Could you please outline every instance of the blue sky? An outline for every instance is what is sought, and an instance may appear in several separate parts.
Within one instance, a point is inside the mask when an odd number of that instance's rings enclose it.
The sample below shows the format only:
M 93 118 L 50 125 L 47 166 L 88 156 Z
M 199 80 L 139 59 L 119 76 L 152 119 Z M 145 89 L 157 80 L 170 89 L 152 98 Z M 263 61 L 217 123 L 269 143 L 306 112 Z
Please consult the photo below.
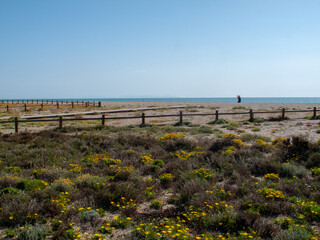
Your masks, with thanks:
M 233 97 L 238 94 L 244 97 L 319 97 L 320 84 L 320 1 L 316 0 L 161 0 L 51 0 L 0 0 L 0 98 L 40 98 L 123 97 Z

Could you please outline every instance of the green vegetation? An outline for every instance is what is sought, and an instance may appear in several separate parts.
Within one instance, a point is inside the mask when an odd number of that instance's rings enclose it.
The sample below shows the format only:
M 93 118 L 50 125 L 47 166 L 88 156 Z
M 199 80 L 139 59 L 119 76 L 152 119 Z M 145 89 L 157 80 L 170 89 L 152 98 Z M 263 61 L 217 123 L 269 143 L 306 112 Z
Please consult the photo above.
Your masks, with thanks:
M 5 239 L 156 239 L 224 239 L 228 240 L 267 239 L 318 239 L 320 224 L 320 143 L 311 143 L 299 137 L 290 139 L 278 138 L 273 140 L 259 135 L 227 133 L 218 138 L 212 126 L 191 127 L 155 126 L 138 127 L 133 125 L 126 127 L 68 127 L 58 130 L 35 133 L 5 134 L 0 136 L 0 227 L 0 238 Z M 226 125 L 237 127 L 232 122 Z

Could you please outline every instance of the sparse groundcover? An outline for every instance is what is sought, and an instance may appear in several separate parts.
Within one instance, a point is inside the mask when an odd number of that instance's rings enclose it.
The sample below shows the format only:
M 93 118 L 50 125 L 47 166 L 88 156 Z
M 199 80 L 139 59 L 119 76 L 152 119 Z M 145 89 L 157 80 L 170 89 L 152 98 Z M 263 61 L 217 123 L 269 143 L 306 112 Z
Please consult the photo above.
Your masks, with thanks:
M 320 178 L 319 161 L 320 143 L 309 143 L 304 139 L 298 137 L 291 139 L 279 138 L 272 141 L 266 137 L 237 131 L 240 135 L 229 133 L 216 137 L 212 126 L 205 126 L 188 128 L 172 127 L 131 127 L 67 127 L 62 130 L 47 131 L 14 135 L 0 135 L 0 228 L 0 238 L 5 239 L 140 239 L 224 239 L 228 240 L 265 239 L 318 239 L 320 226 L 320 209 L 319 204 Z M 230 123 L 231 128 L 238 128 L 238 125 Z M 76 130 L 80 134 L 70 134 Z

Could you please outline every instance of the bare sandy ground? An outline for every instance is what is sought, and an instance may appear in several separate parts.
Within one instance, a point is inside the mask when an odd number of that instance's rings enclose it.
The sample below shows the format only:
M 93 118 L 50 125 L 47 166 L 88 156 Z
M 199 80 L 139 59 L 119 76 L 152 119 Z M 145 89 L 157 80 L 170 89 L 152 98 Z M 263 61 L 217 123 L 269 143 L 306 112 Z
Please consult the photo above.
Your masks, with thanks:
M 242 115 L 227 115 L 218 117 L 230 121 L 240 123 L 234 130 L 229 130 L 223 125 L 209 125 L 213 128 L 218 128 L 224 132 L 231 132 L 239 134 L 256 134 L 266 136 L 272 139 L 279 137 L 284 137 L 301 136 L 313 142 L 317 141 L 320 137 L 318 132 L 320 128 L 319 124 L 320 120 L 309 120 L 305 118 L 312 116 L 312 112 L 296 113 L 285 113 L 289 120 L 279 121 L 265 121 L 258 123 L 243 124 L 244 121 L 249 119 L 249 111 L 251 108 L 254 111 L 276 111 L 284 108 L 287 110 L 311 110 L 315 107 L 320 110 L 320 103 L 239 103 L 200 103 L 178 102 L 102 102 L 102 108 L 96 110 L 130 109 L 143 108 L 162 107 L 165 109 L 145 111 L 146 116 L 154 115 L 173 114 L 178 115 L 180 110 L 185 114 L 210 113 L 215 113 L 217 109 L 219 113 L 238 112 L 247 112 L 248 114 Z M 215 120 L 215 115 L 210 116 L 184 116 L 184 121 L 188 121 L 197 125 L 207 125 L 208 122 Z M 176 117 L 162 118 L 158 117 L 146 119 L 146 123 L 150 124 L 161 125 L 172 124 L 178 121 L 180 117 Z M 123 120 L 107 120 L 106 125 L 123 126 L 140 124 L 142 119 L 125 119 Z M 111 113 L 106 115 L 106 117 L 133 116 L 141 116 L 141 111 L 126 113 Z M 262 118 L 267 120 L 273 117 L 279 117 L 281 113 L 274 113 L 270 114 L 255 114 L 254 118 Z M 46 126 L 28 126 L 19 128 L 22 131 L 26 130 L 30 131 L 46 129 Z M 78 116 L 81 116 L 81 112 L 89 111 L 85 109 L 69 109 L 68 112 L 77 111 Z M 170 106 L 185 106 L 185 109 L 169 109 Z M 12 132 L 12 129 L 0 129 L 0 132 L 5 133 Z M 52 123 L 50 127 L 51 128 L 58 124 Z M 96 121 L 91 124 L 98 124 Z M 58 113 L 55 109 L 53 113 Z M 51 113 L 46 111 L 45 114 Z M 22 118 L 23 113 L 20 114 Z

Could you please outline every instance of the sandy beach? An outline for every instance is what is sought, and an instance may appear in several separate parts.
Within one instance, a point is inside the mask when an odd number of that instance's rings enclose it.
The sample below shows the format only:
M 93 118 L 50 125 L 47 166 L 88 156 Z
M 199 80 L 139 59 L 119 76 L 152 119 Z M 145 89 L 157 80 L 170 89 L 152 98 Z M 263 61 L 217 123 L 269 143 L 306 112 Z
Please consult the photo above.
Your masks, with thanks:
M 272 139 L 279 137 L 284 137 L 301 136 L 313 142 L 317 141 L 320 137 L 319 131 L 319 120 L 309 120 L 305 118 L 312 116 L 312 112 L 292 113 L 286 113 L 287 120 L 281 121 L 267 121 L 271 118 L 279 117 L 281 113 L 261 114 L 254 114 L 254 118 L 263 119 L 266 121 L 247 124 L 243 124 L 249 117 L 249 110 L 258 111 L 278 111 L 284 108 L 286 111 L 295 110 L 311 110 L 315 107 L 320 110 L 320 103 L 225 103 L 164 102 L 163 102 L 102 102 L 102 108 L 92 108 L 87 109 L 82 107 L 73 108 L 65 106 L 60 109 L 56 109 L 52 106 L 45 107 L 43 111 L 35 111 L 24 112 L 21 110 L 17 110 L 11 115 L 23 118 L 27 116 L 52 114 L 75 113 L 79 117 L 83 117 L 82 113 L 90 111 L 133 109 L 162 107 L 163 109 L 144 111 L 146 115 L 179 114 L 180 110 L 184 114 L 215 113 L 218 109 L 219 113 L 242 112 L 248 112 L 248 114 L 240 115 L 231 115 L 219 116 L 219 119 L 223 119 L 237 123 L 235 129 L 229 128 L 222 124 L 208 125 L 208 122 L 215 120 L 215 116 L 184 116 L 183 120 L 191 123 L 194 125 L 206 125 L 212 128 L 217 128 L 226 133 L 231 132 L 241 134 L 256 134 L 266 136 Z M 158 118 L 154 118 L 146 118 L 146 123 L 156 125 L 168 125 L 176 123 L 180 117 Z M 107 120 L 105 125 L 120 126 L 134 125 L 141 123 L 141 119 L 124 119 L 122 120 Z M 46 129 L 58 125 L 55 123 L 42 126 L 21 126 L 20 131 L 30 131 Z M 134 116 L 141 116 L 141 111 L 137 110 L 133 112 L 113 113 L 106 114 L 106 117 Z M 10 133 L 12 130 L 1 128 L 1 133 Z M 169 109 L 174 106 L 179 106 L 184 107 L 179 109 Z M 70 122 L 64 125 L 69 125 Z

